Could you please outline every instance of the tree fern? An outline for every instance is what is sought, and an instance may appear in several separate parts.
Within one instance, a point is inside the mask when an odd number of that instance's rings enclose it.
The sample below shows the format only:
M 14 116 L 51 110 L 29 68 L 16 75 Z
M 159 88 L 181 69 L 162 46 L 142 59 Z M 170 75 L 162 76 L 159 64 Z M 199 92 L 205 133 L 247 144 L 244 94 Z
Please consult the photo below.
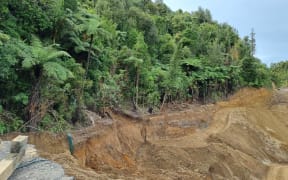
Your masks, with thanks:
M 43 44 L 38 37 L 34 36 L 32 36 L 31 49 L 31 54 L 26 54 L 24 59 L 22 62 L 22 67 L 27 69 L 31 68 L 36 65 L 42 65 L 46 62 L 53 61 L 57 60 L 58 58 L 65 57 L 70 57 L 70 56 L 67 52 L 58 50 L 53 47 L 55 45 L 44 46 Z
M 22 62 L 22 67 L 26 69 L 30 69 L 34 74 L 34 79 L 32 91 L 29 98 L 29 102 L 27 106 L 27 114 L 28 120 L 32 120 L 30 126 L 35 127 L 42 119 L 45 115 L 48 110 L 53 103 L 49 102 L 52 100 L 49 100 L 51 97 L 44 93 L 47 86 L 51 87 L 55 87 L 54 90 L 49 89 L 47 92 L 51 93 L 50 91 L 55 91 L 59 88 L 59 84 L 63 84 L 67 80 L 74 77 L 73 73 L 69 69 L 65 67 L 65 61 L 63 61 L 62 57 L 70 58 L 70 55 L 66 52 L 57 50 L 54 44 L 46 46 L 44 46 L 42 42 L 36 36 L 32 36 L 32 41 L 30 47 L 30 54 L 27 54 Z M 39 113 L 39 108 L 41 110 Z

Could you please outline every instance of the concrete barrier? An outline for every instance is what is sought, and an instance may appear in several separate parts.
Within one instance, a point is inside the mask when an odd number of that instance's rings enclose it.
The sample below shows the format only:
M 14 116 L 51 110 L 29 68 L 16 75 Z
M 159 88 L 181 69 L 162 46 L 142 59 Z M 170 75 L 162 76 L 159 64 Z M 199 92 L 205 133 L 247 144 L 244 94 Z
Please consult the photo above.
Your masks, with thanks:
M 11 145 L 10 154 L 7 155 L 4 159 L 0 161 L 0 180 L 7 180 L 12 174 L 18 165 L 25 154 L 28 138 L 27 136 L 18 136 L 11 141 Z

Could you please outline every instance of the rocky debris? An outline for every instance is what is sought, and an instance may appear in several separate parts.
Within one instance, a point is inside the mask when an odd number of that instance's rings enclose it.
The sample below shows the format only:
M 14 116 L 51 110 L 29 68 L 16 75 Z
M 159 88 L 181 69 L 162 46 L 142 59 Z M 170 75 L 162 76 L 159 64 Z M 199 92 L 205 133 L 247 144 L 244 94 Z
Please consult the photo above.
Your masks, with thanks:
M 34 158 L 28 161 L 22 162 L 16 169 L 12 175 L 13 176 L 10 176 L 9 180 L 40 180 L 38 179 L 45 180 L 72 180 L 75 178 L 65 176 L 64 170 L 63 169 L 60 165 L 46 159 L 41 158 L 37 157 L 39 158 Z
M 26 151 L 24 156 L 21 161 L 22 161 L 17 167 L 15 171 L 13 173 L 9 178 L 9 180 L 62 180 L 72 180 L 75 178 L 66 176 L 62 167 L 62 166 L 46 159 L 40 158 L 34 145 L 28 144 L 26 147 Z M 9 155 L 11 147 L 11 141 L 2 141 L 0 145 L 0 160 L 4 159 L 5 158 Z
M 85 114 L 91 125 L 92 126 L 96 126 L 97 124 L 108 125 L 106 126 L 111 125 L 113 124 L 113 120 L 110 118 L 103 118 L 96 113 L 92 111 L 86 110 L 85 111 L 84 110 Z

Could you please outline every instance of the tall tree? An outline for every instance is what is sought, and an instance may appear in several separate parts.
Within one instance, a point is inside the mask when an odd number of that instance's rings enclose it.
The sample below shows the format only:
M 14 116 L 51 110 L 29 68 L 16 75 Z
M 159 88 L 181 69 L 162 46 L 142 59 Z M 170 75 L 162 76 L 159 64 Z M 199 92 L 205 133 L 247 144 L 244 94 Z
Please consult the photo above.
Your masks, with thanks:
M 256 42 L 255 38 L 256 32 L 255 34 L 254 29 L 252 29 L 251 32 L 250 37 L 251 35 L 251 56 L 254 56 L 256 51 Z

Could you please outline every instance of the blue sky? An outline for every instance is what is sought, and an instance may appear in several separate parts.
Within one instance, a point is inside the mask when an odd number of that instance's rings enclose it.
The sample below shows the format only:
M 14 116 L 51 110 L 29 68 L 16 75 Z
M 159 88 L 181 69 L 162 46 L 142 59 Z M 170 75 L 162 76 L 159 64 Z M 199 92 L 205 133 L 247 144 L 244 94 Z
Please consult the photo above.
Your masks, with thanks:
M 223 0 L 164 0 L 165 3 L 173 10 L 181 9 L 189 12 L 197 10 L 199 6 L 210 10 L 214 20 L 218 21 L 220 23 L 226 22 L 236 29 L 241 37 L 243 37 L 250 34 L 252 27 L 256 34 L 256 57 L 260 58 L 265 63 L 269 65 L 274 62 L 280 62 L 278 61 L 288 60 L 288 0 Z

